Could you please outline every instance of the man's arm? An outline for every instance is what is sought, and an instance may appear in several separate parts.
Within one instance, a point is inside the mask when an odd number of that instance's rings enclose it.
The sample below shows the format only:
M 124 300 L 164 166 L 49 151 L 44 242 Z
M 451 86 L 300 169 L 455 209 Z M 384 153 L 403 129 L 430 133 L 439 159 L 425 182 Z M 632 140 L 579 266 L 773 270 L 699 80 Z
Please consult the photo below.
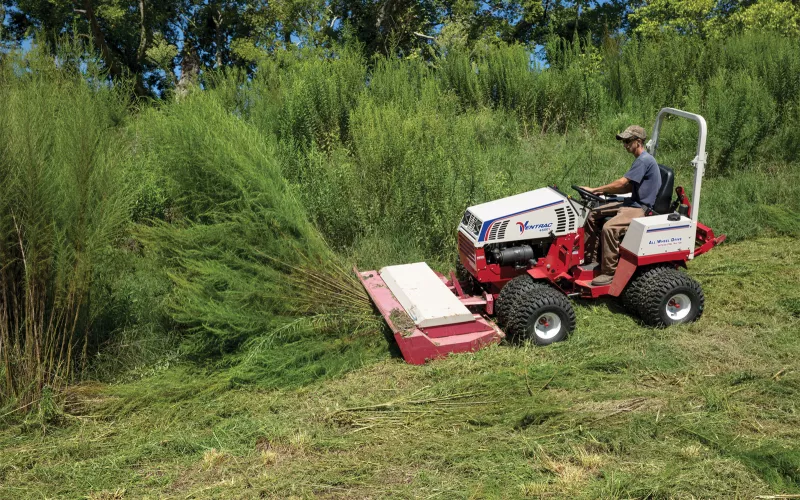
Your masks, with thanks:
M 622 177 L 608 184 L 596 188 L 582 187 L 593 194 L 623 194 L 632 192 L 633 186 L 631 181 L 627 177 Z

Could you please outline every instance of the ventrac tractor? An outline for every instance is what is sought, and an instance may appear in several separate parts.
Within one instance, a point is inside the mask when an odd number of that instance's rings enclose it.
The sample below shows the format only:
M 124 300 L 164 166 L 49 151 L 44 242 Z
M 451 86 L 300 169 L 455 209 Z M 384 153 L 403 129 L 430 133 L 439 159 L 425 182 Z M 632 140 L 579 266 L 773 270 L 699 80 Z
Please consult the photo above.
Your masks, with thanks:
M 451 272 L 449 278 L 434 272 L 424 263 L 389 266 L 377 271 L 356 272 L 392 331 L 406 361 L 416 364 L 454 352 L 473 351 L 507 336 L 543 345 L 563 340 L 575 325 L 575 315 L 569 297 L 592 299 L 605 296 L 620 297 L 626 308 L 648 325 L 661 327 L 694 321 L 703 313 L 704 297 L 700 284 L 682 271 L 688 262 L 726 239 L 698 221 L 701 186 L 706 160 L 706 122 L 702 116 L 666 107 L 658 113 L 647 151 L 656 156 L 661 125 L 667 114 L 696 121 L 699 127 L 698 149 L 692 162 L 695 172 L 691 201 L 682 187 L 675 187 L 673 170 L 660 164 L 662 185 L 652 209 L 645 217 L 633 219 L 621 242 L 619 263 L 611 284 L 594 286 L 590 283 L 599 273 L 599 264 L 584 262 L 584 222 L 592 208 L 612 200 L 573 186 L 581 198 L 574 199 L 553 185 L 467 208 L 458 227 L 459 272 Z

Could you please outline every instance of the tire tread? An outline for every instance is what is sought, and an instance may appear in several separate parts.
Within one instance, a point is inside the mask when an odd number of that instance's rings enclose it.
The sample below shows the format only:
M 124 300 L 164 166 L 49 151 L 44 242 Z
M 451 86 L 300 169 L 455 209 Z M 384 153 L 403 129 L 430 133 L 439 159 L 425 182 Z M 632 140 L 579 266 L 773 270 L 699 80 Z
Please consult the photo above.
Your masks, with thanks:
M 697 314 L 680 323 L 696 321 L 701 317 L 704 309 L 704 295 L 700 284 L 694 279 L 677 269 L 669 267 L 657 267 L 643 274 L 638 278 L 639 284 L 635 287 L 636 293 L 632 300 L 638 309 L 639 316 L 646 324 L 656 327 L 664 327 L 668 326 L 661 314 L 661 305 L 665 297 L 673 293 L 678 289 L 683 288 L 695 294 L 697 298 Z
M 567 333 L 574 330 L 576 322 L 575 312 L 570 301 L 563 293 L 546 283 L 534 281 L 531 277 L 526 275 L 514 279 L 506 287 L 517 281 L 515 285 L 505 297 L 506 301 L 506 331 L 511 338 L 527 338 L 527 325 L 531 316 L 544 307 L 555 307 L 565 313 L 564 326 Z M 535 337 L 531 339 L 536 341 Z
M 498 325 L 503 329 L 507 326 L 509 314 L 513 307 L 514 297 L 518 296 L 521 291 L 530 287 L 545 287 L 550 288 L 549 286 L 535 281 L 527 274 L 523 274 L 509 281 L 501 290 L 497 301 L 495 305 L 496 311 L 496 317 Z

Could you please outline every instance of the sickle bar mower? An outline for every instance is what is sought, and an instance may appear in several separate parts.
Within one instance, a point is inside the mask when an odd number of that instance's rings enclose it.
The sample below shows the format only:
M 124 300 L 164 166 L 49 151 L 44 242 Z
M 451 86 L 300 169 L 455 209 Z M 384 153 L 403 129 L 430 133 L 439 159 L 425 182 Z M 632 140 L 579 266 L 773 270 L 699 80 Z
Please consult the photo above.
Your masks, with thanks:
M 355 271 L 372 300 L 394 334 L 395 339 L 405 360 L 412 364 L 422 364 L 427 360 L 453 353 L 476 351 L 488 344 L 500 341 L 505 335 L 494 323 L 474 311 L 487 309 L 487 302 L 491 308 L 492 296 L 471 296 L 464 294 L 458 281 L 453 276 L 450 280 L 432 270 L 424 263 L 384 267 L 379 271 Z

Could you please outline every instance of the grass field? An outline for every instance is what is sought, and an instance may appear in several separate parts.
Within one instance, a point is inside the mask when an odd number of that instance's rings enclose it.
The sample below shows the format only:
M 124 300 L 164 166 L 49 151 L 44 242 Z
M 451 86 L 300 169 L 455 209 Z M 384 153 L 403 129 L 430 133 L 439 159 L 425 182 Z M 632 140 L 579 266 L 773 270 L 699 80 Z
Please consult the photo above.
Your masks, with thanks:
M 777 493 L 800 493 L 800 288 L 800 251 L 796 238 L 765 238 L 723 245 L 692 263 L 690 271 L 705 287 L 706 311 L 700 322 L 665 330 L 644 328 L 610 301 L 577 305 L 578 328 L 567 342 L 545 348 L 503 345 L 418 366 L 405 365 L 381 334 L 339 342 L 338 351 L 353 369 L 326 370 L 324 357 L 315 365 L 318 372 L 286 387 L 242 383 L 241 367 L 225 370 L 164 362 L 132 379 L 112 384 L 87 383 L 70 388 L 65 413 L 30 414 L 27 421 L 0 429 L 0 497 L 177 498 L 361 498 L 684 497 L 748 498 Z

